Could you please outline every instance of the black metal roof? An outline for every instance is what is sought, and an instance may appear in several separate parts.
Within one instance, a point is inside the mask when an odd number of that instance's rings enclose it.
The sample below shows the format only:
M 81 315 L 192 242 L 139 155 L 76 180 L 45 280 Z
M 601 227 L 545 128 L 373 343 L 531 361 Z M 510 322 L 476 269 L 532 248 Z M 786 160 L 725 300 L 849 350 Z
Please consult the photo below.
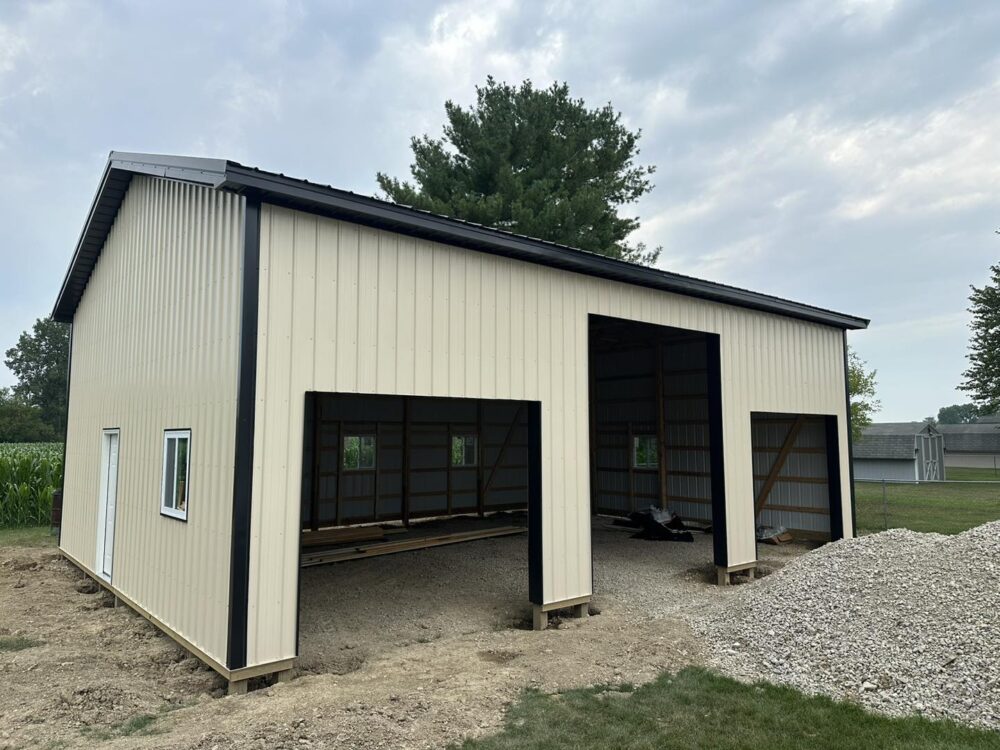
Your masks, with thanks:
M 625 262 L 601 255 L 472 223 L 243 165 L 227 160 L 118 152 L 111 153 L 53 312 L 54 319 L 70 323 L 133 175 L 142 174 L 169 178 L 257 196 L 263 201 L 432 240 L 584 274 L 805 320 L 843 329 L 866 329 L 869 320 L 769 295 Z

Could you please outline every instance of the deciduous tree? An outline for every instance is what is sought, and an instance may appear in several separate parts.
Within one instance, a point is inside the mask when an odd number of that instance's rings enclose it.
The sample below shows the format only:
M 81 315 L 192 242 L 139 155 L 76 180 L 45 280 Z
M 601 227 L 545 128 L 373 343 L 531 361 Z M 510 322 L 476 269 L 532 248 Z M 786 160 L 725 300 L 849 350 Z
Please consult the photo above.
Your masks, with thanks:
M 852 439 L 856 442 L 862 435 L 864 430 L 872 421 L 872 416 L 880 407 L 880 401 L 876 399 L 876 370 L 866 371 L 867 363 L 852 349 L 848 349 L 848 382 L 850 396 Z
M 34 407 L 39 410 L 42 419 L 59 437 L 64 434 L 66 421 L 69 338 L 68 326 L 48 318 L 37 319 L 30 331 L 23 332 L 16 345 L 6 351 L 5 363 L 18 379 L 18 383 L 12 387 L 12 394 L 18 402 Z

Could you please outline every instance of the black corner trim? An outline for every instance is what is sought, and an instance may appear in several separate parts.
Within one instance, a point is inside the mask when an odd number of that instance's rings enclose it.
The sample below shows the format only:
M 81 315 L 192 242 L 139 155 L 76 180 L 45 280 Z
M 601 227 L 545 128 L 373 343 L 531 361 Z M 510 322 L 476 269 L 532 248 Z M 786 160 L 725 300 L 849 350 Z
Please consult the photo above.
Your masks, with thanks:
M 246 666 L 249 592 L 251 517 L 256 388 L 258 308 L 259 294 L 260 220 L 260 200 L 254 196 L 247 196 L 244 211 L 240 346 L 235 440 L 231 551 L 227 665 L 231 671 Z
M 832 415 L 824 416 L 826 436 L 828 488 L 829 496 L 830 528 L 831 541 L 836 541 L 844 537 L 842 481 L 841 475 L 840 448 L 838 421 L 837 417 Z
M 725 467 L 723 437 L 723 416 L 721 354 L 721 338 L 719 334 L 706 334 L 707 364 L 707 374 L 709 394 L 708 407 L 710 456 L 712 521 L 714 562 L 716 566 L 728 567 L 727 515 L 725 483 Z
M 845 420 L 847 441 L 850 503 L 851 513 L 851 527 L 852 537 L 857 536 L 856 519 L 856 511 L 855 482 L 853 462 L 853 445 L 852 422 L 850 388 L 849 359 L 848 351 L 847 334 L 846 329 L 843 333 L 843 351 L 845 386 L 846 416 Z
M 307 507 L 310 508 L 309 522 L 312 527 L 317 519 L 312 517 L 312 499 L 315 486 L 319 479 L 314 470 L 317 465 L 316 424 L 319 418 L 318 414 L 319 394 L 315 392 L 306 392 L 304 397 L 303 444 L 299 514 L 297 529 L 299 544 L 299 561 L 304 550 L 302 545 L 304 522 Z M 301 610 L 301 566 L 296 564 L 296 613 L 295 636 L 295 655 L 299 657 L 300 618 Z
M 61 547 L 62 517 L 65 513 L 65 490 L 66 468 L 67 451 L 69 428 L 69 412 L 71 389 L 72 356 L 74 328 L 72 321 L 69 321 L 69 337 L 67 359 L 66 405 L 64 433 L 61 483 L 59 488 L 62 494 L 60 516 L 60 521 L 57 531 L 57 547 Z
M 541 403 L 536 401 L 527 403 L 528 425 L 528 533 L 529 559 L 529 599 L 532 604 L 544 605 L 543 546 L 543 530 L 542 451 Z

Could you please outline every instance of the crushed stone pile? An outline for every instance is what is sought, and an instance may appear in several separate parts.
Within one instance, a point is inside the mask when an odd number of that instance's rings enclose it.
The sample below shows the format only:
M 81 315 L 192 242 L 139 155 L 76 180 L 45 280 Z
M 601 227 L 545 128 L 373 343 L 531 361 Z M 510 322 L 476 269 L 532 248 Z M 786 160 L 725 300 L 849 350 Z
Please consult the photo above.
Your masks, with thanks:
M 721 671 L 740 680 L 763 680 L 790 685 L 806 692 L 855 701 L 866 708 L 890 715 L 922 714 L 931 718 L 945 718 L 1000 731 L 1000 520 L 954 536 L 895 530 L 830 544 L 792 562 L 783 569 L 742 590 L 693 622 L 694 628 L 708 639 L 711 663 Z

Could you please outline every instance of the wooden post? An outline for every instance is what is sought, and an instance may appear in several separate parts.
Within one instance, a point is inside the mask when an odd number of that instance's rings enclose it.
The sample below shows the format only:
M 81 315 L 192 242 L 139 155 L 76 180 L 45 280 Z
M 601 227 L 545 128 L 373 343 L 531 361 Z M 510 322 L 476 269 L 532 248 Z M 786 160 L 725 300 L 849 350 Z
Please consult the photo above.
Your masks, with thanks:
M 476 458 L 476 485 L 477 507 L 478 513 L 481 518 L 485 515 L 485 496 L 483 490 L 483 476 L 484 438 L 483 428 L 484 422 L 483 415 L 484 407 L 481 399 L 477 403 L 477 435 L 476 442 L 477 451 Z
M 534 604 L 533 607 L 533 630 L 538 631 L 544 631 L 548 625 L 548 613 L 542 609 L 542 605 Z
M 451 443 L 452 439 L 452 425 L 447 422 L 446 427 L 445 468 L 446 474 L 446 492 L 447 514 L 452 516 L 453 508 L 452 471 Z
M 662 511 L 667 509 L 668 489 L 668 479 L 667 475 L 668 465 L 666 447 L 665 412 L 663 363 L 663 346 L 661 341 L 656 344 L 656 384 L 658 465 L 659 479 L 660 503 Z
M 344 451 L 344 437 L 343 420 L 338 421 L 338 441 L 336 455 L 336 462 L 337 466 L 336 477 L 336 502 L 335 525 L 340 525 L 342 517 L 342 499 L 343 483 L 342 479 L 343 473 Z
M 312 404 L 313 434 L 313 471 L 310 504 L 310 528 L 314 531 L 319 529 L 319 496 L 322 479 L 320 475 L 321 469 L 321 441 L 322 431 L 320 402 L 321 396 L 317 393 L 311 400 Z
M 401 495 L 401 519 L 404 526 L 409 526 L 410 480 L 410 398 L 403 396 L 403 403 L 402 466 Z
M 375 422 L 374 467 L 374 478 L 372 520 L 377 520 L 378 516 L 378 507 L 380 488 L 380 477 L 381 463 L 379 459 L 379 454 L 381 442 L 381 432 L 380 430 L 381 422 Z
M 247 694 L 248 680 L 243 679 L 241 680 L 232 680 L 228 682 L 228 695 L 233 696 Z
M 794 445 L 796 439 L 806 419 L 803 415 L 798 415 L 790 428 L 782 446 L 762 486 L 755 503 L 755 521 L 759 516 L 776 481 Z
M 634 495 L 634 443 L 633 426 L 631 420 L 627 424 L 627 444 L 626 449 L 627 471 L 627 483 L 628 481 L 627 495 L 630 513 L 636 511 Z

